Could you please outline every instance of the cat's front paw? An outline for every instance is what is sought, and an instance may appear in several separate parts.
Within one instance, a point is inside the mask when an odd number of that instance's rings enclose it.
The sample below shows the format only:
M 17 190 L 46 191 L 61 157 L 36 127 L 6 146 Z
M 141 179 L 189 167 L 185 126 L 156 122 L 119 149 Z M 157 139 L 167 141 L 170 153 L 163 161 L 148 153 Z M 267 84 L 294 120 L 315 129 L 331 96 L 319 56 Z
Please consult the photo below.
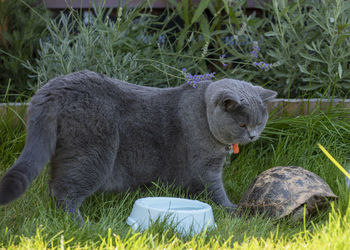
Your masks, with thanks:
M 227 211 L 229 213 L 233 215 L 235 214 L 238 208 L 237 204 L 235 204 L 231 203 L 230 206 L 226 206 L 225 208 Z

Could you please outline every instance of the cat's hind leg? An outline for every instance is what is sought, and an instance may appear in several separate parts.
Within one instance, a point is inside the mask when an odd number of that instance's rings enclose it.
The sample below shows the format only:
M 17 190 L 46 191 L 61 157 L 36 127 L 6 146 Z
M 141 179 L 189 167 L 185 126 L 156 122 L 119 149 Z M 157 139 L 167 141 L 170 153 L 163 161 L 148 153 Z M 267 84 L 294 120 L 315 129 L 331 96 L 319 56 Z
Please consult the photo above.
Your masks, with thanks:
M 72 219 L 76 220 L 79 224 L 83 224 L 83 219 L 80 214 L 79 209 L 84 199 L 96 192 L 106 180 L 111 175 L 116 154 L 114 150 L 101 149 L 99 153 L 94 147 L 89 148 L 85 147 L 80 152 L 74 151 L 74 154 L 69 152 L 69 150 L 54 157 L 51 162 L 51 179 L 49 185 L 51 195 L 55 198 L 57 204 L 71 215 Z

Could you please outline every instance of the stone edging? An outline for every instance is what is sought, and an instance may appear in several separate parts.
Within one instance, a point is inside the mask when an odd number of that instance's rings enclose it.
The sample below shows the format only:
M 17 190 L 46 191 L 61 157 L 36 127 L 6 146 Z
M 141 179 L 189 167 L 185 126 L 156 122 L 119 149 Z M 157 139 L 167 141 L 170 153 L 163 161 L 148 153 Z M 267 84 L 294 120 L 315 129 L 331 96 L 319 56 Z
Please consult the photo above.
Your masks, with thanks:
M 306 115 L 312 112 L 317 109 L 321 111 L 327 112 L 330 108 L 335 107 L 347 109 L 349 110 L 349 116 L 350 114 L 350 99 L 276 99 L 269 102 L 267 106 L 269 113 L 275 116 L 285 115 L 293 117 L 301 115 Z M 25 109 L 28 103 L 0 103 L 0 116 L 6 115 L 8 113 L 12 113 L 17 112 L 19 116 L 25 118 L 26 114 Z

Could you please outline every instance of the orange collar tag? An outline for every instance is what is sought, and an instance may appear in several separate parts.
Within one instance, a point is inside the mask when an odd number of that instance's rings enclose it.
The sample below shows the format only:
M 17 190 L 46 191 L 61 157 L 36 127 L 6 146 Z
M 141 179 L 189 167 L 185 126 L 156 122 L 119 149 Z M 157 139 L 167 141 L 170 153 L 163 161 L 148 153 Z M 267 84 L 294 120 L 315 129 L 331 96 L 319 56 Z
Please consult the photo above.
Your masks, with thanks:
M 232 144 L 233 153 L 236 154 L 240 153 L 239 152 L 239 148 L 238 143 L 233 143 L 235 144 Z

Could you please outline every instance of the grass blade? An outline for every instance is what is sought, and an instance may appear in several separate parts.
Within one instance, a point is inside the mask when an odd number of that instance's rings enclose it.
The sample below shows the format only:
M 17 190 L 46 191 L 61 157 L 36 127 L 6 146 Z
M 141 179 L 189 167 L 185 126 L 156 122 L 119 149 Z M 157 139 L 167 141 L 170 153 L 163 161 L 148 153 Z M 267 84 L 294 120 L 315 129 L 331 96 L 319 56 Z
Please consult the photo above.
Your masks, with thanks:
M 338 163 L 326 149 L 320 144 L 318 144 L 319 147 L 328 158 L 343 172 L 347 177 L 348 178 L 350 179 L 350 174 Z

